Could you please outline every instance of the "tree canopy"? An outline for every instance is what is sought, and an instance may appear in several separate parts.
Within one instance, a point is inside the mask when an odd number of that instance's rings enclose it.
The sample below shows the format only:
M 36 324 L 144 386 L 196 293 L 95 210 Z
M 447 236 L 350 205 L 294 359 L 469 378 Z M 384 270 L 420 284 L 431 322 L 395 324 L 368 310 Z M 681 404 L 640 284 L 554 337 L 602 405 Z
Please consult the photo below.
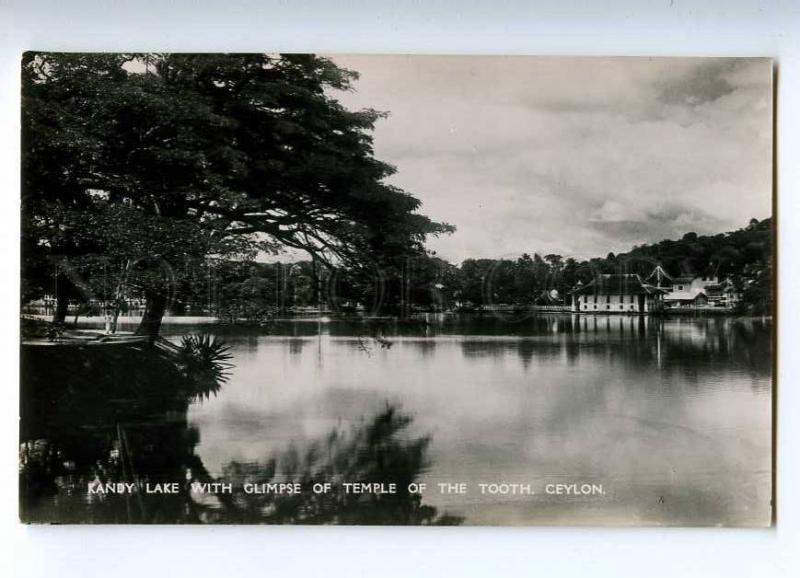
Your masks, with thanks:
M 44 285 L 55 258 L 79 259 L 94 254 L 121 264 L 165 262 L 176 272 L 187 259 L 250 253 L 286 246 L 305 251 L 322 264 L 358 267 L 368 262 L 386 262 L 406 254 L 423 254 L 425 237 L 453 230 L 419 213 L 420 200 L 385 181 L 395 168 L 374 158 L 371 131 L 382 113 L 372 110 L 348 111 L 331 94 L 351 88 L 357 74 L 316 55 L 86 54 L 27 53 L 23 59 L 23 276 L 31 292 Z M 146 331 L 157 331 L 166 305 L 166 284 L 152 277 L 142 286 L 152 313 L 144 317 L 159 321 Z

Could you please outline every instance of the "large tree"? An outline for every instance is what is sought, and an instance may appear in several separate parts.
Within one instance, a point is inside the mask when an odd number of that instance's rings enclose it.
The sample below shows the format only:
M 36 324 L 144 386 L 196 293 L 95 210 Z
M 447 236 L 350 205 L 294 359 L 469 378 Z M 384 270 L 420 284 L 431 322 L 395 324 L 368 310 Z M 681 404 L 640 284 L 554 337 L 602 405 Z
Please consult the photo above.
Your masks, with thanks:
M 23 60 L 23 274 L 32 286 L 46 278 L 54 260 L 99 255 L 138 269 L 147 303 L 139 333 L 156 335 L 174 287 L 174 276 L 188 260 L 282 246 L 307 251 L 321 264 L 355 267 L 393 267 L 405 256 L 423 254 L 426 236 L 452 230 L 418 213 L 419 200 L 384 181 L 395 168 L 374 158 L 371 132 L 381 113 L 371 110 L 349 111 L 334 99 L 336 90 L 349 90 L 357 74 L 316 55 L 78 54 L 27 53 Z M 60 285 L 75 288 L 67 275 Z M 65 304 L 69 292 L 57 296 Z

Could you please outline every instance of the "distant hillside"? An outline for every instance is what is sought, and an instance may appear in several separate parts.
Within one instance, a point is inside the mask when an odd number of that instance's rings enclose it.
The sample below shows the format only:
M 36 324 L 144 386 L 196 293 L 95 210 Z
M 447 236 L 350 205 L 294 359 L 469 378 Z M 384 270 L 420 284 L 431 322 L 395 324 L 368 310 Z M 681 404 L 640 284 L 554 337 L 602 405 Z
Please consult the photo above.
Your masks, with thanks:
M 680 239 L 637 246 L 625 253 L 581 261 L 555 254 L 524 254 L 515 259 L 468 259 L 457 266 L 431 255 L 422 255 L 406 263 L 401 273 L 404 301 L 398 305 L 385 298 L 382 311 L 398 312 L 401 304 L 404 311 L 423 310 L 477 309 L 500 304 L 527 307 L 533 304 L 545 305 L 562 303 L 578 282 L 587 283 L 600 273 L 638 273 L 645 279 L 658 264 L 672 276 L 716 275 L 721 278 L 730 278 L 743 295 L 742 313 L 769 314 L 772 307 L 772 220 L 753 220 L 744 228 L 731 232 L 701 236 L 689 231 Z M 197 277 L 201 282 L 189 284 L 185 298 L 189 310 L 217 302 L 216 312 L 224 317 L 260 319 L 290 307 L 314 307 L 323 303 L 336 309 L 349 310 L 357 306 L 372 307 L 383 286 L 380 274 L 364 277 L 364 272 L 341 269 L 334 274 L 310 261 L 290 263 L 218 262 L 213 269 L 214 285 L 205 281 L 212 272 Z
M 731 279 L 744 294 L 743 307 L 748 313 L 767 314 L 772 311 L 772 256 L 773 234 L 772 217 L 762 220 L 752 219 L 746 227 L 735 231 L 701 236 L 693 232 L 686 233 L 680 240 L 666 240 L 634 247 L 630 252 L 617 255 L 609 254 L 606 258 L 590 260 L 591 269 L 600 269 L 604 272 L 625 272 L 638 273 L 644 277 L 650 274 L 656 264 L 660 264 L 670 275 L 690 276 L 707 275 Z
M 609 264 L 614 265 L 623 260 L 636 268 L 636 272 L 648 274 L 652 268 L 649 263 L 660 263 L 665 270 L 673 275 L 699 275 L 710 274 L 722 277 L 748 275 L 752 268 L 761 269 L 770 264 L 772 253 L 772 219 L 768 218 L 761 221 L 753 219 L 747 227 L 735 231 L 710 235 L 700 236 L 692 232 L 687 233 L 679 240 L 664 240 L 657 243 L 637 246 L 627 253 L 608 257 Z

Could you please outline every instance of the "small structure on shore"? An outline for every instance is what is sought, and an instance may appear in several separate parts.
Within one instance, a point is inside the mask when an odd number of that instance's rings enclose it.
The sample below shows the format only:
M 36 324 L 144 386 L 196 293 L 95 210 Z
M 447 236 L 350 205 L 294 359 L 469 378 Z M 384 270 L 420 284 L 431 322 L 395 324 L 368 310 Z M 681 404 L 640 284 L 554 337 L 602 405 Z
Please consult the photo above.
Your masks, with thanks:
M 705 278 L 697 277 L 677 277 L 673 280 L 670 291 L 664 296 L 665 306 L 669 308 L 686 307 L 704 307 L 708 305 L 708 297 L 706 293 L 706 285 Z M 716 283 L 716 279 L 713 279 L 713 283 Z
M 572 312 L 591 313 L 651 313 L 659 311 L 663 308 L 663 297 L 667 290 L 663 288 L 659 288 L 645 283 L 638 274 L 603 274 L 584 285 L 578 285 L 571 293 L 571 308 Z
M 665 307 L 670 309 L 689 308 L 722 308 L 731 309 L 739 302 L 739 295 L 730 279 L 719 280 L 716 276 L 685 276 L 672 279 L 669 291 L 664 297 Z

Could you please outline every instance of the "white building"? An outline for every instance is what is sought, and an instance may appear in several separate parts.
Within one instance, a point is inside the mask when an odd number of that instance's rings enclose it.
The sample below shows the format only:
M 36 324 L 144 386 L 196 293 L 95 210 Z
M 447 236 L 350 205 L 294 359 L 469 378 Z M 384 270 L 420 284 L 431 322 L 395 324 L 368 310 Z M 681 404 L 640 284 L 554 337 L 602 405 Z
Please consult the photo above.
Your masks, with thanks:
M 721 281 L 715 276 L 700 276 L 694 277 L 684 276 L 671 278 L 669 290 L 664 296 L 664 306 L 670 308 L 689 307 L 693 308 L 712 307 L 721 307 L 732 308 L 738 301 L 739 295 L 729 278 Z
M 662 299 L 666 290 L 644 283 L 638 274 L 605 274 L 597 277 L 585 285 L 580 285 L 571 292 L 571 308 L 572 312 L 589 313 L 649 313 L 661 310 L 663 305 Z

